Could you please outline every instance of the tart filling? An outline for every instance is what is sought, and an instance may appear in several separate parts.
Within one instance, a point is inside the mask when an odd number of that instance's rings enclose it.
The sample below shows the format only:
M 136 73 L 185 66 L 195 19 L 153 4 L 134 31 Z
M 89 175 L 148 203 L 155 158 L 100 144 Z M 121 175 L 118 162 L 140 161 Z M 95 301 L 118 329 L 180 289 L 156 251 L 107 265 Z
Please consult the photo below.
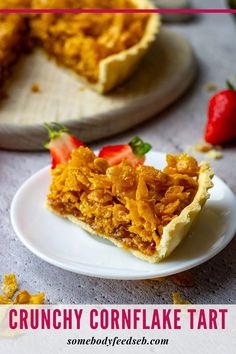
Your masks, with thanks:
M 25 33 L 25 27 L 24 20 L 20 16 L 13 14 L 6 15 L 0 14 L 0 85 L 8 74 L 11 68 L 16 60 L 20 54 L 22 50 L 23 45 L 22 41 L 24 37 Z
M 177 247 L 189 230 L 194 220 L 201 210 L 209 196 L 208 189 L 212 187 L 211 179 L 214 174 L 207 163 L 199 165 L 194 158 L 186 154 L 176 155 L 167 155 L 167 167 L 162 171 L 158 170 L 153 167 L 141 165 L 135 169 L 126 161 L 111 167 L 105 159 L 96 157 L 90 149 L 85 147 L 81 147 L 73 151 L 70 161 L 64 165 L 59 165 L 52 171 L 53 177 L 47 204 L 52 211 L 78 224 L 90 232 L 104 237 L 142 259 L 155 263 L 166 257 Z

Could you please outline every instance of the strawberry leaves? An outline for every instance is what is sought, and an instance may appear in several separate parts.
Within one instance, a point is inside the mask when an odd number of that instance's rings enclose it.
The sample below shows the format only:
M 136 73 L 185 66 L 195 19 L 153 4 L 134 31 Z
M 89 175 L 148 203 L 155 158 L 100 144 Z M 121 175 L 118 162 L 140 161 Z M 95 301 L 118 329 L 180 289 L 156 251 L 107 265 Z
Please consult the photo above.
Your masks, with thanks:
M 144 141 L 140 138 L 136 136 L 130 141 L 129 145 L 131 146 L 133 153 L 139 156 L 143 156 L 149 152 L 152 148 L 152 146 L 148 143 L 142 142 Z

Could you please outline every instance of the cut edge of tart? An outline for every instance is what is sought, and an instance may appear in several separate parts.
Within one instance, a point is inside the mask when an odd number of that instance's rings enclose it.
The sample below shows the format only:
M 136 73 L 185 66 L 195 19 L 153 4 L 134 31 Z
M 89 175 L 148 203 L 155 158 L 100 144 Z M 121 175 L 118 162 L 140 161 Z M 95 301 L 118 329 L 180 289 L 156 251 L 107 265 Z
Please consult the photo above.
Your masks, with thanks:
M 136 44 L 130 48 L 123 51 L 117 54 L 112 55 L 102 60 L 99 65 L 99 78 L 97 84 L 91 84 L 86 79 L 86 83 L 91 87 L 100 93 L 105 93 L 110 91 L 130 77 L 136 69 L 140 62 L 148 51 L 155 40 L 160 28 L 161 23 L 161 19 L 159 14 L 150 14 L 145 29 L 142 39 Z M 149 9 L 153 8 L 153 7 L 149 0 L 130 0 L 138 8 Z
M 182 202 L 182 197 L 187 199 L 183 202 L 186 206 L 180 208 L 179 214 L 175 212 L 170 212 L 170 221 L 165 224 L 157 223 L 158 215 L 155 211 L 154 213 L 156 220 L 154 223 L 161 225 L 162 231 L 157 231 L 157 225 L 154 229 L 146 226 L 142 230 L 146 235 L 142 235 L 137 232 L 141 225 L 137 223 L 137 218 L 141 218 L 143 213 L 136 209 L 143 193 L 139 189 L 140 178 L 148 178 L 149 172 L 154 176 L 151 183 L 156 179 L 156 190 L 154 195 L 159 193 L 157 189 L 159 188 L 162 194 L 164 189 L 163 199 L 168 199 L 166 194 L 171 187 L 178 185 L 177 181 L 167 174 L 148 166 L 139 166 L 136 170 L 127 163 L 122 163 L 116 167 L 105 167 L 107 162 L 103 159 L 96 157 L 90 149 L 83 147 L 72 153 L 72 158 L 67 165 L 68 167 L 60 165 L 53 173 L 56 180 L 52 182 L 51 187 L 55 188 L 49 197 L 46 205 L 52 212 L 71 221 L 90 233 L 99 236 L 108 240 L 117 246 L 123 248 L 142 260 L 152 263 L 157 263 L 169 256 L 182 241 L 188 233 L 193 223 L 201 211 L 209 196 L 208 190 L 213 187 L 212 179 L 214 174 L 208 162 L 203 162 L 199 165 L 194 165 L 194 170 L 198 166 L 198 170 L 197 179 L 190 177 L 190 184 L 182 182 L 179 184 L 187 184 L 186 190 L 184 189 L 177 194 Z M 109 232 L 102 232 L 102 228 L 105 230 L 110 230 L 110 223 L 114 223 L 112 219 L 106 219 L 104 212 L 100 212 L 100 223 L 96 224 L 96 212 L 92 212 L 98 207 L 94 204 L 99 203 L 99 207 L 104 207 L 102 197 L 96 196 L 96 203 L 90 203 L 90 193 L 97 190 L 90 186 L 81 188 L 81 183 L 77 193 L 77 187 L 73 189 L 76 184 L 77 177 L 76 170 L 82 175 L 82 180 L 78 176 L 78 181 L 83 181 L 85 176 L 84 163 L 83 161 L 81 167 L 77 166 L 81 158 L 88 162 L 89 170 L 93 171 L 90 175 L 86 175 L 86 180 L 96 179 L 100 175 L 94 172 L 94 166 L 102 166 L 102 184 L 106 183 L 103 178 L 115 187 L 114 192 L 112 186 L 109 193 L 116 199 L 114 203 L 111 198 L 108 206 L 114 211 L 113 207 L 119 205 L 120 207 L 119 212 L 124 213 L 125 208 L 128 213 L 128 222 L 121 224 L 125 220 L 122 215 L 122 221 L 118 218 L 118 223 L 117 234 Z M 129 189 L 122 197 L 113 178 L 120 178 L 119 172 L 125 172 L 126 179 L 131 173 L 130 182 L 134 178 L 136 182 L 134 188 L 136 196 L 136 204 L 133 195 L 131 197 Z M 180 163 L 183 167 L 186 162 L 186 158 L 194 159 L 185 154 L 179 155 L 169 156 L 170 158 L 183 159 Z M 191 183 L 195 184 L 192 197 L 186 197 L 187 194 L 191 195 Z M 154 203 L 148 202 L 149 196 L 143 208 L 147 208 Z M 176 176 L 181 179 L 187 176 L 183 173 L 182 175 L 178 172 Z M 150 191 L 151 186 L 150 181 L 146 185 Z M 67 197 L 67 191 L 72 191 L 71 196 Z M 64 192 L 61 195 L 61 188 L 66 187 Z M 106 186 L 104 196 L 108 196 Z M 71 204 L 70 198 L 74 199 L 74 204 Z M 87 209 L 88 210 L 81 214 L 81 210 Z M 158 183 L 162 183 L 162 177 L 164 182 L 158 187 Z M 102 188 L 100 184 L 99 190 L 100 194 Z M 87 215 L 92 213 L 94 216 L 92 217 Z M 173 168 L 168 164 L 167 168 Z M 74 213 L 67 211 L 72 209 Z M 155 202 L 162 199 L 157 198 Z M 79 209 L 74 209 L 75 205 Z M 101 183 L 100 178 L 97 182 Z M 66 173 L 63 177 L 63 171 Z M 189 200 L 189 204 L 185 203 Z M 69 180 L 66 181 L 69 175 Z M 144 219 L 146 225 L 146 219 Z

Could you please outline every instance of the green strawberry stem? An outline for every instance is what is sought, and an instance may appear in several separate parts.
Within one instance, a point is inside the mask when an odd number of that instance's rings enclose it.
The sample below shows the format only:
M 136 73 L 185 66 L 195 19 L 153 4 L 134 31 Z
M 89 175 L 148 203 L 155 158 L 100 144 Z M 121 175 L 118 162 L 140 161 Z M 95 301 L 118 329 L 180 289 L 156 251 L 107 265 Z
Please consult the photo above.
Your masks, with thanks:
M 60 137 L 61 133 L 66 132 L 68 133 L 69 132 L 67 128 L 59 123 L 54 122 L 50 124 L 46 123 L 44 123 L 44 127 L 47 129 L 48 133 L 48 134 L 50 141 L 44 144 L 44 147 L 47 149 L 49 149 L 49 145 L 51 141 L 59 137 Z
M 136 136 L 131 140 L 129 144 L 131 147 L 134 153 L 139 156 L 143 156 L 147 153 L 152 149 L 152 146 L 148 143 L 143 142 L 143 140 Z
M 231 90 L 236 91 L 236 89 L 232 83 L 228 80 L 227 79 L 226 84 L 229 90 L 230 89 Z

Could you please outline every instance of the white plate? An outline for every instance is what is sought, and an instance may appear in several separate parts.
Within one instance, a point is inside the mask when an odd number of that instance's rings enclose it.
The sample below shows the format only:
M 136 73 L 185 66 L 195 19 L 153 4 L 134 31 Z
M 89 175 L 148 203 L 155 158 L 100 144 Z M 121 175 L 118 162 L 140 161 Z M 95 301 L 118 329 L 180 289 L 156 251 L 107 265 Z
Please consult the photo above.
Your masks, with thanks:
M 37 173 L 24 183 L 14 198 L 11 209 L 11 219 L 15 232 L 26 247 L 39 257 L 48 262 L 61 268 L 78 273 L 101 278 L 120 279 L 126 280 L 147 279 L 166 276 L 190 269 L 205 262 L 223 250 L 232 239 L 236 230 L 236 200 L 234 195 L 224 182 L 217 177 L 214 178 L 214 187 L 211 191 L 211 196 L 195 225 L 188 236 L 169 258 L 158 264 L 150 264 L 140 260 L 125 251 L 114 246 L 108 241 L 92 236 L 67 220 L 54 215 L 44 207 L 51 179 L 48 166 Z M 165 165 L 165 154 L 154 152 L 148 154 L 146 163 L 162 169 Z

